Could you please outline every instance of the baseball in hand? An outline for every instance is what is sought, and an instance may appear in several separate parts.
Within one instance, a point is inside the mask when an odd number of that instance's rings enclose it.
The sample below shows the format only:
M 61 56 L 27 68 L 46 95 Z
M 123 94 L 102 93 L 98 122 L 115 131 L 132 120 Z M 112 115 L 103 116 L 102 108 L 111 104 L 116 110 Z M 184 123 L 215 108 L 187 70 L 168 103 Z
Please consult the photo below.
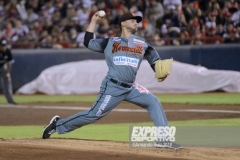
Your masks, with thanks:
M 104 17 L 106 15 L 105 11 L 101 10 L 98 12 L 98 13 L 100 17 Z

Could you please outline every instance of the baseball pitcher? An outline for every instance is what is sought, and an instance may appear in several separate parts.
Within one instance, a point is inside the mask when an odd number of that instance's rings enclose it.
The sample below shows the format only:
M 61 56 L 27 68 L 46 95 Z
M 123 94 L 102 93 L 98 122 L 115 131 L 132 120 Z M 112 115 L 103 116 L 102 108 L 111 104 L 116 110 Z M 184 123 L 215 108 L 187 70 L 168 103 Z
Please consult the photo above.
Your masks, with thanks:
M 84 45 L 89 49 L 96 52 L 104 53 L 109 70 L 102 82 L 97 100 L 89 110 L 82 112 L 80 112 L 74 115 L 64 119 L 60 119 L 59 116 L 54 116 L 50 122 L 50 123 L 43 131 L 42 138 L 45 139 L 50 137 L 52 133 L 57 132 L 60 134 L 64 134 L 88 124 L 93 123 L 106 115 L 124 100 L 135 104 L 145 109 L 149 112 L 150 116 L 153 121 L 155 126 L 168 126 L 168 122 L 158 98 L 156 97 L 141 85 L 134 83 L 137 72 L 144 57 L 149 63 L 155 72 L 157 69 L 156 76 L 158 81 L 163 81 L 167 76 L 171 67 L 171 61 L 161 61 L 159 55 L 155 49 L 147 43 L 144 39 L 134 35 L 138 28 L 138 23 L 142 21 L 142 17 L 130 13 L 126 13 L 120 17 L 121 37 L 114 37 L 103 39 L 94 39 L 94 31 L 97 24 L 102 18 L 97 11 L 92 18 L 84 38 Z M 176 144 L 172 148 L 181 148 L 181 146 Z

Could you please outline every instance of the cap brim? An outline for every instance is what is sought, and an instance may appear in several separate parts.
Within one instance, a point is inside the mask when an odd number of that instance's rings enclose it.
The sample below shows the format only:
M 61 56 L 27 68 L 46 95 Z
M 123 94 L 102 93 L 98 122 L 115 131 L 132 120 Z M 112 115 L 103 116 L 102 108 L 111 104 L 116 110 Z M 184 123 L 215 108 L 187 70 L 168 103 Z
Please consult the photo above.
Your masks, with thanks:
M 137 20 L 137 23 L 140 23 L 142 21 L 142 17 L 140 16 L 135 16 L 132 18 Z
M 130 18 L 119 22 L 120 25 L 122 21 L 123 22 L 127 20 L 134 19 L 136 19 L 138 24 L 140 22 L 142 21 L 142 17 L 140 16 L 135 16 Z

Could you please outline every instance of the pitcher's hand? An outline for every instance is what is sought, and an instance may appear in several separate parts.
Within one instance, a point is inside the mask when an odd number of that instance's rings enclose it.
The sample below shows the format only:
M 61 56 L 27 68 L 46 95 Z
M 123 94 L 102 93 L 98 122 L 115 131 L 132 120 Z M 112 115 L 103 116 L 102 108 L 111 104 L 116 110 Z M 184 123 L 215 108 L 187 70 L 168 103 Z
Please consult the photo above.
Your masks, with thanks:
M 98 11 L 92 16 L 91 20 L 91 24 L 92 22 L 95 23 L 99 23 L 103 17 L 100 17 Z

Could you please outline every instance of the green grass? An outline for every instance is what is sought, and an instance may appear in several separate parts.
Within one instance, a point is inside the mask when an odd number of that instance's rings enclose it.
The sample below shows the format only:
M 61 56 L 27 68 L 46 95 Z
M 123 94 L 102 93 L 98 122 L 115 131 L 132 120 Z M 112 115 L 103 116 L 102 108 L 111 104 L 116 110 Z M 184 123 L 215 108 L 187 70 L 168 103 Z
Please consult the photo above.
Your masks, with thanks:
M 203 94 L 188 94 L 170 95 L 159 95 L 157 96 L 163 104 L 164 103 L 183 103 L 202 104 L 240 104 L 240 93 L 234 93 L 236 94 L 230 93 L 207 93 Z
M 240 93 L 204 93 L 202 94 L 183 94 L 175 95 L 177 94 L 169 95 L 157 95 L 157 96 L 163 104 L 164 103 L 181 103 L 188 104 L 186 103 L 195 104 L 240 104 Z M 54 102 L 61 103 L 66 103 L 71 102 L 75 103 L 80 102 L 88 102 L 92 103 L 96 100 L 97 96 L 95 95 L 87 96 L 89 95 L 14 95 L 14 98 L 17 103 L 56 103 Z M 5 97 L 1 95 L 0 98 L 0 102 L 1 104 L 6 103 Z
M 42 103 L 40 102 L 45 103 L 58 103 L 65 102 L 63 103 L 72 102 L 89 102 L 93 103 L 96 100 L 97 96 L 79 95 L 14 95 L 14 98 L 17 103 Z M 0 99 L 0 103 L 4 102 L 5 101 L 4 97 L 1 96 Z
M 73 138 L 80 139 L 103 140 L 124 141 L 128 141 L 129 127 L 130 126 L 151 126 L 154 124 L 150 122 L 145 122 L 147 123 L 134 123 L 112 124 L 94 124 L 88 125 L 67 134 L 61 135 L 56 134 L 52 135 L 52 137 L 57 138 Z M 44 126 L 0 126 L 0 138 L 41 138 L 42 131 Z M 240 123 L 239 119 L 217 119 L 213 120 L 200 120 L 178 121 L 173 121 L 169 122 L 170 127 L 171 126 L 240 126 Z

